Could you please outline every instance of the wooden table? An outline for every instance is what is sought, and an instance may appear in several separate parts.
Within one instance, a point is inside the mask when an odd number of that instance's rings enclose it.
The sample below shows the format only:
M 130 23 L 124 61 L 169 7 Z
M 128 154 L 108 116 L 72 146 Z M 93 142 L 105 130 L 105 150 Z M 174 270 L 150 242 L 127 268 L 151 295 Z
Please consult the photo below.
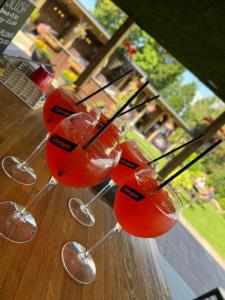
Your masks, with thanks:
M 106 203 L 100 201 L 95 205 L 96 222 L 95 226 L 89 229 L 81 226 L 71 217 L 67 206 L 68 200 L 71 196 L 78 195 L 89 200 L 92 194 L 89 190 L 75 190 L 58 185 L 32 209 L 38 225 L 38 233 L 33 241 L 22 245 L 14 244 L 0 238 L 0 300 L 6 300 L 15 299 L 19 300 L 26 299 L 42 300 L 47 299 L 55 300 L 59 299 L 116 300 L 130 299 L 141 300 L 157 300 L 170 299 L 159 263 L 158 251 L 154 241 L 134 238 L 123 232 L 108 241 L 93 254 L 97 268 L 96 282 L 86 286 L 74 282 L 63 269 L 60 257 L 61 249 L 65 242 L 73 240 L 78 241 L 84 245 L 91 246 L 109 230 L 115 223 L 113 211 Z M 2 86 L 0 86 L 0 113 L 1 119 L 0 142 L 0 158 L 10 154 L 25 159 L 26 157 L 46 134 L 42 124 L 42 113 L 41 109 L 35 111 L 30 109 L 15 96 Z M 13 182 L 5 176 L 2 170 L 0 171 L 1 193 L 0 201 L 13 200 L 23 204 L 33 197 L 47 181 L 50 175 L 45 162 L 44 153 L 34 161 L 33 165 L 38 175 L 38 182 L 32 186 L 22 186 Z

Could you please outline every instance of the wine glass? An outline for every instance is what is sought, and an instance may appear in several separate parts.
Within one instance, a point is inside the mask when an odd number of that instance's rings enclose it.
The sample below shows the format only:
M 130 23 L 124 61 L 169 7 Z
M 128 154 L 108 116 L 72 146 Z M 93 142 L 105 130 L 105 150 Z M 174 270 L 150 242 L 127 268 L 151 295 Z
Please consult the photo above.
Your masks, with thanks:
M 169 231 L 176 223 L 180 215 L 182 207 L 182 202 L 177 194 L 169 184 L 160 189 L 160 184 L 162 181 L 157 174 L 149 168 L 140 171 L 128 177 L 120 186 L 116 194 L 114 207 L 117 220 L 115 227 L 111 230 L 93 246 L 87 249 L 82 245 L 74 241 L 68 242 L 63 246 L 61 254 L 62 262 L 65 269 L 72 278 L 80 283 L 87 284 L 93 282 L 96 276 L 96 268 L 94 260 L 92 256 L 92 252 L 101 245 L 106 240 L 114 234 L 123 230 L 132 235 L 143 238 L 152 238 L 160 236 Z
M 71 86 L 64 86 L 54 90 L 47 96 L 44 106 L 43 111 L 43 118 L 44 124 L 49 133 L 47 134 L 41 142 L 29 156 L 24 160 L 21 159 L 14 156 L 7 156 L 3 158 L 2 163 L 2 167 L 6 175 L 13 180 L 18 183 L 25 185 L 31 185 L 36 181 L 37 177 L 35 170 L 30 166 L 32 162 L 43 149 L 47 142 L 49 135 L 57 124 L 65 118 L 75 113 L 82 112 L 88 112 L 92 114 L 96 118 L 98 118 L 99 110 L 95 109 L 96 105 L 90 105 L 90 103 L 84 103 L 77 105 L 79 101 L 83 99 L 86 95 L 83 90 L 74 90 L 74 87 L 70 85 Z
M 12 201 L 0 203 L 0 234 L 10 241 L 18 243 L 24 243 L 32 240 L 36 233 L 37 229 L 37 225 L 35 219 L 30 212 L 30 210 L 38 200 L 39 200 L 54 186 L 59 183 L 72 187 L 79 188 L 84 188 L 91 187 L 98 184 L 110 176 L 110 172 L 118 162 L 121 154 L 121 150 L 117 141 L 111 135 L 111 143 L 110 148 L 104 141 L 104 135 L 108 135 L 107 130 L 97 139 L 87 147 L 85 147 L 86 143 L 96 134 L 98 122 L 92 115 L 82 112 L 71 116 L 65 119 L 58 124 L 49 136 L 46 146 L 46 154 L 47 164 L 52 176 L 49 181 L 37 195 L 24 207 Z
M 111 179 L 106 186 L 89 201 L 85 204 L 81 199 L 77 198 L 71 198 L 69 201 L 69 209 L 73 217 L 81 224 L 85 226 L 93 226 L 95 222 L 95 217 L 93 213 L 91 208 L 95 202 L 99 199 L 108 191 L 113 187 L 122 183 L 129 176 L 133 174 L 139 170 L 148 166 L 154 170 L 155 164 L 151 164 L 152 158 L 149 154 L 140 149 L 136 141 L 132 140 L 126 140 L 120 144 L 122 151 L 121 157 L 119 162 L 111 172 Z

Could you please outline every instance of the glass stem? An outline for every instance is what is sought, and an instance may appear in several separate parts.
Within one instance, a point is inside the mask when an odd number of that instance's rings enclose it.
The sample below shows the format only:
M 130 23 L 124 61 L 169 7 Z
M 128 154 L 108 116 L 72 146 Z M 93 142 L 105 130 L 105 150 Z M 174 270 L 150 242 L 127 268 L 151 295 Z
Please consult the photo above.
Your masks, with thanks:
M 102 189 L 101 190 L 101 191 L 94 196 L 87 204 L 83 205 L 82 204 L 82 208 L 83 210 L 87 210 L 94 202 L 100 198 L 110 189 L 117 184 L 111 179 L 107 185 Z
M 58 181 L 53 177 L 51 177 L 47 184 L 37 193 L 31 201 L 29 201 L 27 205 L 22 209 L 21 214 L 26 213 L 27 210 L 28 212 L 28 208 L 29 209 L 46 194 L 47 194 L 48 191 L 58 183 Z
M 118 222 L 109 232 L 100 239 L 97 243 L 87 250 L 86 251 L 84 255 L 86 256 L 84 257 L 88 257 L 89 255 L 90 254 L 100 246 L 108 239 L 110 238 L 116 233 L 120 232 L 122 228 L 121 227 Z
M 20 164 L 20 167 L 22 167 L 30 163 L 43 149 L 47 142 L 48 138 L 50 134 L 48 133 L 45 137 L 41 142 L 34 150 L 27 158 L 24 162 Z

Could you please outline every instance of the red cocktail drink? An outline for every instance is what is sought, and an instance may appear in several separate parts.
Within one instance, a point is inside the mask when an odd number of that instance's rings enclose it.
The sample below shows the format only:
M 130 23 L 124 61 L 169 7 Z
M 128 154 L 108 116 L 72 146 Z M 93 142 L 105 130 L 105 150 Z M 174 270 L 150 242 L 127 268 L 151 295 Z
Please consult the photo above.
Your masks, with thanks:
M 124 134 L 124 130 L 118 126 L 117 126 L 116 122 L 118 121 L 116 121 L 110 125 L 100 138 L 101 142 L 110 147 L 114 146 L 113 145 L 113 140 L 119 141 L 123 135 Z M 106 124 L 109 119 L 110 118 L 106 117 L 102 112 L 100 115 L 100 119 L 97 127 L 99 129 L 104 125 Z M 114 139 L 111 138 L 113 137 Z
M 43 110 L 43 117 L 44 123 L 49 132 L 52 132 L 57 124 L 64 119 L 76 113 L 81 112 L 86 112 L 88 109 L 88 113 L 91 114 L 96 118 L 100 115 L 98 110 L 94 108 L 90 111 L 91 107 L 82 104 L 76 105 L 77 102 L 81 100 L 81 92 L 77 93 L 66 90 L 66 88 L 59 88 L 50 93 L 45 102 Z M 37 175 L 35 171 L 31 168 L 30 163 L 40 152 L 43 148 L 47 142 L 48 134 L 46 136 L 31 154 L 27 158 L 26 160 L 22 160 L 16 157 L 12 156 L 8 156 L 3 159 L 2 164 L 3 169 L 8 177 L 21 184 L 27 185 L 31 185 L 36 181 Z
M 118 127 L 115 123 L 115 122 L 111 124 L 108 128 L 109 131 L 110 129 L 110 134 L 117 140 L 119 140 L 123 134 L 123 131 L 120 129 Z M 110 118 L 106 117 L 103 113 L 101 113 L 100 118 L 100 123 L 104 124 L 102 125 L 106 124 L 109 119 Z
M 160 236 L 170 230 L 170 229 L 176 222 L 177 218 L 175 215 L 175 208 L 171 200 L 171 193 L 166 189 L 159 189 L 159 184 L 157 180 L 153 178 L 150 172 L 145 173 L 143 169 L 141 176 L 136 175 L 134 176 L 130 176 L 119 188 L 116 194 L 114 209 L 115 209 L 115 214 L 118 222 L 124 230 L 133 235 L 138 237 L 149 238 Z
M 65 185 L 80 188 L 90 187 L 98 184 L 110 176 L 112 168 L 118 163 L 121 152 L 120 147 L 110 148 L 99 139 L 98 139 L 87 148 L 83 148 L 83 146 L 96 132 L 96 120 L 91 116 L 85 113 L 80 113 L 63 120 L 57 125 L 49 138 L 46 148 L 47 163 L 52 175 L 61 183 Z M 115 144 L 115 141 L 112 136 L 113 144 Z
M 136 143 L 133 141 L 125 141 L 120 146 L 121 151 L 122 149 L 122 154 L 123 158 L 120 158 L 119 164 L 115 164 L 111 171 L 111 178 L 116 180 L 116 183 L 111 179 L 108 184 L 96 195 L 88 202 L 84 205 L 80 198 L 79 201 L 75 198 L 70 199 L 69 206 L 71 213 L 75 219 L 83 225 L 89 226 L 93 225 L 95 220 L 93 214 L 89 208 L 92 204 L 104 195 L 110 188 L 117 183 L 121 184 L 126 178 L 126 177 L 130 176 L 136 172 L 140 168 L 146 168 L 147 159 L 146 159 L 138 148 Z M 98 139 L 106 146 L 105 142 L 104 135 L 102 139 Z M 110 136 L 109 132 L 104 132 L 103 135 L 106 134 L 109 138 Z M 113 141 L 112 139 L 111 145 Z
M 77 96 L 76 98 L 76 93 L 73 93 L 70 91 L 62 88 L 58 88 L 49 94 L 45 102 L 43 110 L 43 118 L 45 126 L 48 130 L 50 133 L 54 129 L 57 124 L 64 119 L 76 113 L 81 112 L 85 112 L 87 111 L 86 106 L 82 104 L 76 105 L 76 103 L 80 100 Z
M 132 141 L 126 141 L 120 144 L 120 146 L 122 150 L 122 152 L 120 160 L 118 164 L 113 170 L 111 174 L 111 178 L 119 185 L 123 183 L 126 178 L 130 176 L 139 170 L 147 167 L 147 165 L 148 161 L 139 148 L 136 142 L 131 140 Z

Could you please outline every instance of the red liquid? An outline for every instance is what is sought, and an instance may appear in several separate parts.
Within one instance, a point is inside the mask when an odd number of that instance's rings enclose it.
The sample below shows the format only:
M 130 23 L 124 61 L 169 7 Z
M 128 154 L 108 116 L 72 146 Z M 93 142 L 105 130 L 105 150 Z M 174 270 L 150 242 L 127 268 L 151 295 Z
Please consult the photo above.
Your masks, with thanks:
M 174 217 L 175 210 L 173 205 L 168 198 L 168 192 L 165 190 L 161 190 L 157 192 L 158 182 L 154 179 L 149 177 L 142 181 L 140 186 L 134 176 L 130 176 L 119 189 L 116 195 L 114 208 L 117 220 L 123 229 L 134 236 L 146 238 L 150 238 L 159 236 L 167 232 L 175 224 L 176 220 Z M 139 202 L 140 194 L 144 197 Z M 130 190 L 131 187 L 134 191 Z
M 43 118 L 45 126 L 48 130 L 50 132 L 52 132 L 56 125 L 61 121 L 66 118 L 75 113 L 82 112 L 86 112 L 86 108 L 84 104 L 74 105 L 81 99 L 78 99 L 70 92 L 60 88 L 55 90 L 49 94 L 45 102 L 43 110 Z
M 146 159 L 138 147 L 137 143 L 134 141 L 126 141 L 122 143 L 121 144 L 122 154 L 120 160 L 118 164 L 113 170 L 111 174 L 111 178 L 119 185 L 123 183 L 126 178 L 130 176 L 139 170 L 145 168 L 148 161 Z
M 90 187 L 98 184 L 110 176 L 111 171 L 120 156 L 121 150 L 117 149 L 109 149 L 99 141 L 96 141 L 87 148 L 83 150 L 82 146 L 96 133 L 96 124 L 94 118 L 89 115 L 84 113 L 80 113 L 69 118 L 65 119 L 56 126 L 54 131 L 49 138 L 46 148 L 46 154 L 48 166 L 52 175 L 61 183 L 65 185 L 80 188 Z M 75 149 L 70 152 L 71 142 L 78 145 Z M 65 143 L 60 141 L 61 138 L 66 139 Z M 53 138 L 54 133 L 60 137 L 54 137 L 54 141 Z M 57 145 L 53 144 L 56 142 Z
M 110 147 L 114 147 L 114 143 L 115 141 L 119 141 L 123 134 L 123 131 L 118 128 L 113 122 L 107 129 L 99 138 L 101 141 L 101 142 Z M 100 118 L 98 126 L 98 131 L 108 120 L 108 119 L 105 115 L 101 113 L 100 116 Z
M 120 139 L 123 133 L 113 122 L 108 128 L 108 130 L 110 130 L 111 135 L 114 136 L 115 139 L 118 140 Z M 104 124 L 108 121 L 108 119 L 105 115 L 101 113 L 100 118 L 100 122 Z
M 43 92 L 47 92 L 51 85 L 51 83 L 53 79 L 52 75 L 45 69 L 41 66 L 39 68 L 32 73 L 29 77 Z

